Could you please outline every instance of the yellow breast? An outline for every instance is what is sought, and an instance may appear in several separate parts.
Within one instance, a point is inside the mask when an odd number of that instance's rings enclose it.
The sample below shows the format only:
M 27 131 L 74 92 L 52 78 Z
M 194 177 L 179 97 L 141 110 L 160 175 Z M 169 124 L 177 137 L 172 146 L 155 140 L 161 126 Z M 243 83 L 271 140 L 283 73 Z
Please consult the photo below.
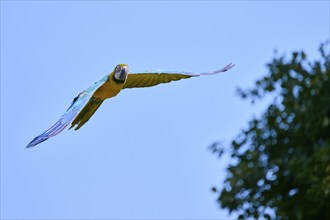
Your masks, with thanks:
M 116 96 L 121 90 L 122 89 L 125 82 L 118 82 L 114 81 L 113 77 L 113 73 L 112 73 L 110 74 L 109 75 L 109 79 L 94 93 L 93 97 L 98 98 L 102 100 Z

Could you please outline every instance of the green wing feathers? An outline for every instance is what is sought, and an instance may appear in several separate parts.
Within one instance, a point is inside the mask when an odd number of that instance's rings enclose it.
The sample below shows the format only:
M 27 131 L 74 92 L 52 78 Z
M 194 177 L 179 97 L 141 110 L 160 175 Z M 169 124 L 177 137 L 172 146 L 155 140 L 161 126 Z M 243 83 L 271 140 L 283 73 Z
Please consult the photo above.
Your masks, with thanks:
M 87 122 L 100 106 L 104 100 L 102 100 L 98 98 L 94 98 L 92 97 L 82 110 L 80 112 L 76 118 L 73 121 L 70 128 L 68 129 L 70 129 L 77 125 L 77 127 L 75 127 L 75 130 L 77 130 Z
M 177 80 L 200 76 L 205 75 L 211 75 L 216 74 L 227 71 L 233 67 L 234 67 L 234 64 L 230 63 L 221 69 L 215 71 L 209 72 L 197 72 L 175 71 L 156 71 L 141 73 L 132 74 L 128 74 L 127 80 L 126 81 L 123 87 L 123 89 L 128 88 L 135 88 L 150 87 L 163 83 L 168 83 L 172 81 L 177 81 Z
M 155 73 L 149 74 L 151 73 L 138 73 L 136 74 L 129 74 L 127 79 L 124 85 L 123 89 L 128 88 L 133 88 L 150 87 L 163 83 L 168 83 L 172 81 L 176 81 L 181 79 L 188 78 L 192 77 L 192 76 L 180 74 L 174 74 L 158 73 L 160 74 Z

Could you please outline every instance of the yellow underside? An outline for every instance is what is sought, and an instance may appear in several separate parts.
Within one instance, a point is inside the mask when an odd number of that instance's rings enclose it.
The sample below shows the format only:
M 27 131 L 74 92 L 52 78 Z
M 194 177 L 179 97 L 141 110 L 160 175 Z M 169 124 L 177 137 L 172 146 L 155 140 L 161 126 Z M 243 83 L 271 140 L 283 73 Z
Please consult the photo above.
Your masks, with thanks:
M 110 74 L 109 79 L 109 80 L 104 83 L 100 88 L 98 88 L 89 101 L 80 112 L 77 116 L 72 123 L 70 128 L 74 127 L 76 125 L 78 126 L 74 129 L 77 130 L 87 122 L 100 106 L 105 99 L 110 98 L 115 96 L 120 92 L 123 87 L 124 83 L 118 83 L 113 80 L 113 74 Z

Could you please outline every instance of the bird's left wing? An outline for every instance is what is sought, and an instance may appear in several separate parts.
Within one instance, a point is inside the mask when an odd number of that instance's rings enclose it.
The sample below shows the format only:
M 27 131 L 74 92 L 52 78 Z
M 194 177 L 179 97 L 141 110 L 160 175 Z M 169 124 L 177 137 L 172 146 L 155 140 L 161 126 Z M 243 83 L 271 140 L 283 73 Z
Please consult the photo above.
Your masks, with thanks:
M 33 139 L 26 147 L 26 148 L 30 148 L 35 146 L 40 143 L 58 134 L 62 131 L 75 119 L 78 114 L 82 109 L 88 102 L 94 93 L 102 84 L 108 80 L 108 74 L 101 79 L 101 80 L 97 82 L 86 90 L 82 92 L 76 97 L 73 100 L 70 106 L 58 121 L 43 133 Z
M 126 81 L 123 87 L 123 89 L 128 88 L 137 88 L 150 87 L 163 83 L 168 83 L 172 81 L 175 81 L 188 78 L 193 77 L 204 75 L 211 75 L 226 71 L 230 69 L 234 66 L 232 63 L 230 63 L 221 69 L 211 72 L 202 73 L 198 72 L 175 71 L 165 71 L 157 70 L 147 71 L 144 73 L 140 73 L 128 74 L 127 80 Z

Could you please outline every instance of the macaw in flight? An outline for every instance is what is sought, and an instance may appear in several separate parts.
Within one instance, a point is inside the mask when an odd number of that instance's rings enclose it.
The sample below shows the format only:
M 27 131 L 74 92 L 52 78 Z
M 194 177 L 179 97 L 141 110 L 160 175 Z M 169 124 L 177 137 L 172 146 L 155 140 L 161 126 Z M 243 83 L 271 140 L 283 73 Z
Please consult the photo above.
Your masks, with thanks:
M 124 64 L 118 64 L 112 72 L 104 77 L 93 85 L 76 96 L 67 110 L 57 122 L 47 130 L 32 140 L 25 148 L 30 148 L 60 133 L 71 123 L 71 127 L 69 129 L 73 128 L 77 130 L 83 126 L 91 117 L 104 101 L 106 99 L 116 96 L 122 89 L 150 87 L 163 83 L 168 83 L 172 81 L 205 75 L 211 75 L 227 71 L 235 65 L 230 63 L 221 69 L 211 72 L 203 73 L 199 73 L 180 71 L 150 71 L 143 73 L 137 73 L 133 74 L 129 73 L 128 65 Z

